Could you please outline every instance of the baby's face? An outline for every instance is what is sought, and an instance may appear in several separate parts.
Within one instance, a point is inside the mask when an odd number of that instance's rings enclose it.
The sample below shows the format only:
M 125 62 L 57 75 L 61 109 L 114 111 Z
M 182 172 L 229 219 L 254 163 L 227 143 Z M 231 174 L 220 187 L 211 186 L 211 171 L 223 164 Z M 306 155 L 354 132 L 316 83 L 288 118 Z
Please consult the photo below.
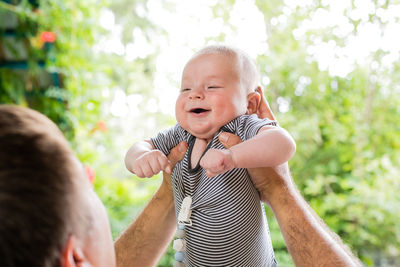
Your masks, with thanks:
M 181 86 L 181 91 L 176 103 L 176 117 L 178 122 L 183 128 L 196 137 L 209 140 L 223 126 L 238 116 L 246 113 L 247 109 L 247 95 L 240 81 L 240 70 L 236 58 L 221 54 L 204 54 L 191 59 L 187 64 L 183 72 Z

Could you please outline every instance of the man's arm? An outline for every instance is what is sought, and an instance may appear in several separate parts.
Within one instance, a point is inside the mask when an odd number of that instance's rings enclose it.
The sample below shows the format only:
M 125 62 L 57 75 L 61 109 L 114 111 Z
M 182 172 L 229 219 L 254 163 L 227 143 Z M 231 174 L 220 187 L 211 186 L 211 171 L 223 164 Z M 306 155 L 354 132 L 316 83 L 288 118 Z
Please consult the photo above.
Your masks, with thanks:
M 270 199 L 270 205 L 277 220 L 289 251 L 296 266 L 362 266 L 360 261 L 353 255 L 336 234 L 332 232 L 308 204 L 301 195 L 293 184 L 283 189 L 288 193 Z
M 116 241 L 114 245 L 115 246 L 117 265 L 118 267 L 139 266 L 144 267 L 151 266 L 155 266 L 165 251 L 174 234 L 176 227 L 176 220 L 171 182 L 171 178 L 169 174 L 164 173 L 163 181 L 156 193 L 145 208 L 138 217 Z M 173 167 L 177 161 L 182 159 L 187 149 L 187 144 L 182 141 L 176 148 L 172 149 L 168 158 Z

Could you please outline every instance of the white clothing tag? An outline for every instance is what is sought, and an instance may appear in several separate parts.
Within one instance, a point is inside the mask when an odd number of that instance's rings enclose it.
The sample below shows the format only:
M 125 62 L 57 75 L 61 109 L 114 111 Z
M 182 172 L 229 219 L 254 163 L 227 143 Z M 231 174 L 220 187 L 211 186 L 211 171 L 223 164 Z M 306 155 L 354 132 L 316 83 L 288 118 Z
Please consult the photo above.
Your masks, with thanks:
M 175 241 L 174 239 L 173 245 L 173 249 L 176 251 L 185 251 L 186 249 L 186 241 L 182 239 L 176 239 Z
M 192 202 L 192 198 L 189 196 L 188 196 L 184 198 L 182 202 L 180 211 L 178 215 L 178 223 L 181 224 L 188 225 L 192 225 L 192 223 L 190 219 L 191 213 L 191 209 L 190 209 Z

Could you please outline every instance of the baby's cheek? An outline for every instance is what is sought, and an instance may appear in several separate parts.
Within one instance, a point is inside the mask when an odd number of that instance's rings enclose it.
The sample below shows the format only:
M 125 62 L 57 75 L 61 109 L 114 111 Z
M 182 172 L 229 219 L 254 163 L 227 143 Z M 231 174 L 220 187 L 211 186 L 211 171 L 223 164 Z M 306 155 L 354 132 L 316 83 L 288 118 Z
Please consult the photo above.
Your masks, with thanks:
M 184 113 L 182 108 L 180 108 L 177 104 L 176 106 L 175 113 L 176 119 L 179 125 L 180 125 L 184 128 L 186 127 L 182 126 L 186 124 L 186 121 L 184 117 Z
M 175 108 L 175 112 L 177 118 L 179 116 L 177 115 L 183 114 L 185 103 L 186 102 L 182 97 L 178 97 L 177 101 L 176 99 Z

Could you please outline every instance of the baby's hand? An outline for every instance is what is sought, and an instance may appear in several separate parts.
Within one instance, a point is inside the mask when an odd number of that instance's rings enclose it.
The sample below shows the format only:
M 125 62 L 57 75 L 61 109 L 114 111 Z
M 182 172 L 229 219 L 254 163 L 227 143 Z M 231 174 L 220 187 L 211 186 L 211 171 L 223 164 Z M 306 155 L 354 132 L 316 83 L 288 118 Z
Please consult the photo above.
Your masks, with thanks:
M 132 166 L 132 170 L 137 176 L 142 178 L 147 177 L 151 177 L 163 170 L 164 171 L 170 174 L 172 169 L 169 161 L 167 157 L 159 150 L 152 150 L 145 153 L 135 160 Z
M 206 171 L 206 175 L 209 177 L 213 177 L 219 174 L 221 174 L 225 172 L 234 168 L 235 166 L 231 151 L 226 149 L 209 149 L 203 157 L 200 162 L 201 167 L 203 167 Z

